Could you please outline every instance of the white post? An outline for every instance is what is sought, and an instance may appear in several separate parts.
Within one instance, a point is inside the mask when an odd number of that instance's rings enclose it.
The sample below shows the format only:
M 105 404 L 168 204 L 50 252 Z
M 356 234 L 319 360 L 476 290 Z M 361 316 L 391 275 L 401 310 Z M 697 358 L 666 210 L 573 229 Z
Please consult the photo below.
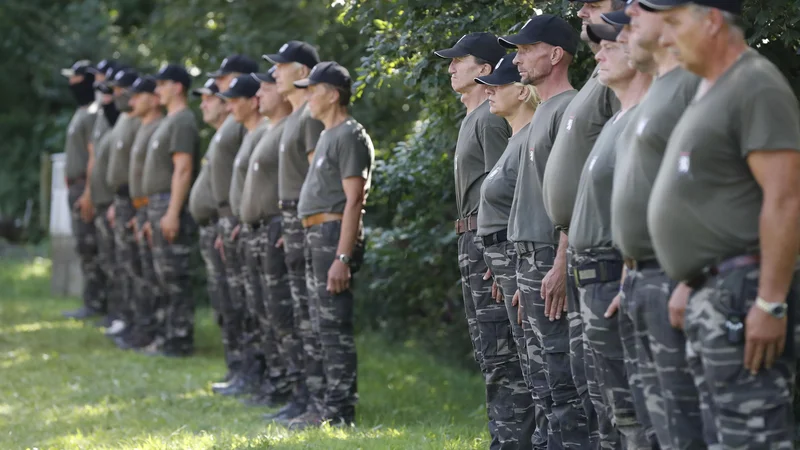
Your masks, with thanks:
M 76 249 L 76 242 L 72 234 L 70 205 L 68 203 L 68 190 L 65 180 L 66 155 L 61 153 L 51 155 L 52 167 L 52 173 L 49 232 L 50 236 L 52 265 L 51 282 L 51 294 L 57 296 L 75 296 L 80 297 L 82 293 L 83 283 L 80 261 Z

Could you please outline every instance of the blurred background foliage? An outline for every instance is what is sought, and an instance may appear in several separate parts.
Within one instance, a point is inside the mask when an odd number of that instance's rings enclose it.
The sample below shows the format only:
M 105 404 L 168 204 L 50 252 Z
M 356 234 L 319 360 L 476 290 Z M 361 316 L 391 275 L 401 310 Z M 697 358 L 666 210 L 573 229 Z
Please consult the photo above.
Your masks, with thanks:
M 353 115 L 366 126 L 376 145 L 378 161 L 367 217 L 370 246 L 367 263 L 359 277 L 359 326 L 376 327 L 393 336 L 415 339 L 463 362 L 471 359 L 461 300 L 455 245 L 452 153 L 463 108 L 449 86 L 445 62 L 431 55 L 434 50 L 450 46 L 465 33 L 488 30 L 501 35 L 518 29 L 536 10 L 563 15 L 578 27 L 575 11 L 568 1 L 474 0 L 466 2 L 442 0 L 261 0 L 3 0 L 0 5 L 0 139 L 4 161 L 0 166 L 0 215 L 20 216 L 28 199 L 38 199 L 40 157 L 63 150 L 64 130 L 74 109 L 66 84 L 58 71 L 78 59 L 116 58 L 150 73 L 167 61 L 185 63 L 202 85 L 204 72 L 216 68 L 227 54 L 242 53 L 258 59 L 264 53 L 276 51 L 287 39 L 303 39 L 316 45 L 323 59 L 340 61 L 357 77 L 358 96 L 352 108 Z M 796 90 L 800 92 L 800 57 L 795 55 L 800 39 L 800 0 L 746 0 L 743 22 L 751 43 L 781 68 Z M 586 47 L 582 48 L 570 76 L 578 88 L 595 62 Z M 47 234 L 37 223 L 43 207 L 37 201 L 28 237 L 35 242 Z M 213 133 L 205 126 L 202 136 L 207 140 Z M 202 269 L 198 268 L 198 285 L 202 280 Z

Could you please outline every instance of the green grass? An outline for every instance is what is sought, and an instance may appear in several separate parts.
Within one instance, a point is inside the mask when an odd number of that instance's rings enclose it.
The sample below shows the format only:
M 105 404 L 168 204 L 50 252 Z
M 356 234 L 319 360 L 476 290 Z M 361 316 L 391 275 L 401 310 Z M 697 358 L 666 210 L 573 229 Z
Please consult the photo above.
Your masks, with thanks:
M 344 430 L 327 428 L 293 433 L 260 419 L 266 409 L 245 407 L 236 400 L 212 395 L 209 383 L 225 374 L 218 329 L 212 324 L 209 310 L 198 311 L 197 356 L 187 359 L 152 358 L 116 349 L 96 328 L 81 322 L 62 319 L 59 311 L 79 306 L 78 300 L 49 298 L 49 261 L 40 259 L 28 263 L 0 262 L 0 450 L 25 449 L 323 449 L 479 449 L 488 447 L 482 385 L 476 371 L 448 367 L 417 348 L 413 341 L 388 343 L 375 333 L 359 336 L 359 388 L 361 397 L 356 427 Z

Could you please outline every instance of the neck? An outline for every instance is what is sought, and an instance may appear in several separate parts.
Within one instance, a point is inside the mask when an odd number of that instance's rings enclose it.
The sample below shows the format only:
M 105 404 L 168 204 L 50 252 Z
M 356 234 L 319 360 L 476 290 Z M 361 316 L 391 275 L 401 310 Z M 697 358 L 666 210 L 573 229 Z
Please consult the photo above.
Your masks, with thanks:
M 277 123 L 289 115 L 292 111 L 282 108 L 277 108 L 273 112 L 265 115 L 272 125 Z
M 660 47 L 657 51 L 653 52 L 653 57 L 656 64 L 656 76 L 659 77 L 663 76 L 679 66 L 679 62 L 675 55 L 664 47 Z
M 744 40 L 740 39 L 733 43 L 730 42 L 728 36 L 717 38 L 724 41 L 718 43 L 710 48 L 703 65 L 697 73 L 698 75 L 712 83 L 718 80 L 730 67 L 734 65 L 739 58 L 748 48 Z
M 467 114 L 471 113 L 474 110 L 482 104 L 488 97 L 482 85 L 474 84 L 470 89 L 466 91 L 461 94 L 461 101 L 465 106 L 467 110 Z
M 228 116 L 227 114 L 223 115 L 220 115 L 217 121 L 209 124 L 213 127 L 213 128 L 218 129 L 223 125 Z
M 534 112 L 535 111 L 526 104 L 522 102 L 512 116 L 505 117 L 512 129 L 512 135 L 515 135 L 527 125 L 531 122 Z
M 339 125 L 345 121 L 349 117 L 349 113 L 346 107 L 335 106 L 328 111 L 323 114 L 322 113 L 322 117 L 318 118 L 324 125 L 325 130 L 331 129 Z
M 652 75 L 636 71 L 634 77 L 626 83 L 616 86 L 610 86 L 620 101 L 621 105 L 621 111 L 626 111 L 637 104 L 646 93 L 652 81 Z
M 566 71 L 559 71 L 557 74 L 554 67 L 554 73 L 553 73 L 536 86 L 536 90 L 542 102 L 546 101 L 555 96 L 569 90 L 574 89 L 568 79 Z
M 262 117 L 259 113 L 254 113 L 244 120 L 243 124 L 248 131 L 251 131 L 257 127 L 261 123 Z
M 295 89 L 285 97 L 290 102 L 292 106 L 292 110 L 295 111 L 301 108 L 305 104 L 306 100 L 305 91 L 301 89 Z
M 163 115 L 160 107 L 154 108 L 143 116 L 142 115 L 141 121 L 142 125 L 146 125 L 160 119 Z
M 167 106 L 167 115 L 171 115 L 181 111 L 187 108 L 187 102 L 185 98 L 180 96 L 176 96 Z

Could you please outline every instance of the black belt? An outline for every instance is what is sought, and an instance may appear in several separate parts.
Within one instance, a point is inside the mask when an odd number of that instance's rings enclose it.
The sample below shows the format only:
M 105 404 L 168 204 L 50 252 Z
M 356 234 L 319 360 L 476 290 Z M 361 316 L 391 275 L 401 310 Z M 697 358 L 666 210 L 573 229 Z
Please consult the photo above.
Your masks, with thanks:
M 116 191 L 116 195 L 118 196 L 125 197 L 130 197 L 129 185 L 128 184 L 124 184 L 124 185 L 119 186 Z
M 573 274 L 577 286 L 582 287 L 593 284 L 617 281 L 621 280 L 622 271 L 625 263 L 619 258 L 614 260 L 601 260 L 588 262 L 573 268 Z
M 709 279 L 715 276 L 723 274 L 742 267 L 756 265 L 760 263 L 760 255 L 742 255 L 724 260 L 717 264 L 709 265 L 702 269 L 700 274 L 691 278 L 686 281 L 686 285 L 693 289 L 701 289 Z
M 536 249 L 534 243 L 529 241 L 525 241 L 523 242 L 515 242 L 514 244 L 516 252 L 519 257 L 525 256 L 531 253 L 534 253 Z
M 633 270 L 637 271 L 655 269 L 660 269 L 661 267 L 659 263 L 656 259 L 640 260 L 630 259 L 626 258 L 624 261 L 625 265 L 629 270 Z
M 278 205 L 280 210 L 296 210 L 298 206 L 299 201 L 295 200 L 279 200 Z
M 484 247 L 487 247 L 505 242 L 507 241 L 507 230 L 502 230 L 495 233 L 490 234 L 482 237 L 482 240 Z

